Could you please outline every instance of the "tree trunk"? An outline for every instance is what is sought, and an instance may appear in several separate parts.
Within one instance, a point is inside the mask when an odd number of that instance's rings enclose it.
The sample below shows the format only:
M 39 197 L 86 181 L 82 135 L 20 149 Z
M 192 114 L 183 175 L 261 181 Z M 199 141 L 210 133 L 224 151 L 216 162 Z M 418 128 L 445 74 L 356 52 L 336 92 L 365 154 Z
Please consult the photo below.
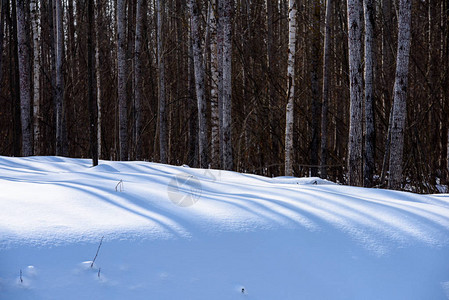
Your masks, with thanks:
M 118 76 L 118 95 L 119 117 L 119 141 L 120 155 L 119 153 L 120 160 L 124 161 L 128 160 L 127 126 L 128 121 L 127 118 L 127 105 L 126 84 L 127 80 L 126 67 L 126 0 L 117 0 L 117 32 L 118 36 L 117 39 L 118 47 L 117 52 Z
M 223 0 L 223 59 L 222 87 L 223 95 L 223 121 L 222 125 L 223 139 L 223 160 L 222 167 L 226 170 L 233 170 L 232 138 L 231 134 L 232 130 L 231 126 L 232 120 L 231 113 L 232 79 L 232 23 L 231 23 L 233 7 L 232 0 Z
M 30 60 L 28 38 L 26 29 L 27 11 L 27 1 L 23 0 L 17 0 L 17 24 L 18 46 L 18 58 L 20 82 L 20 92 L 21 114 L 22 136 L 22 156 L 29 156 L 33 154 L 32 147 L 32 137 L 31 118 L 30 114 L 31 110 L 31 98 L 30 89 L 31 85 L 30 78 Z
M 194 70 L 195 78 L 196 94 L 198 109 L 199 150 L 199 160 L 201 168 L 207 168 L 207 139 L 206 116 L 206 104 L 205 95 L 204 76 L 203 55 L 201 49 L 201 40 L 199 28 L 200 16 L 199 8 L 195 0 L 189 0 L 189 5 L 191 16 L 191 24 L 193 48 Z
M 95 102 L 94 74 L 94 41 L 93 43 L 94 35 L 94 24 L 95 20 L 94 15 L 94 0 L 87 0 L 88 20 L 87 50 L 88 78 L 88 97 L 89 119 L 90 146 L 90 150 L 92 157 L 92 162 L 93 166 L 98 166 L 98 156 L 97 133 L 97 110 L 96 112 L 97 106 Z
M 2 62 L 3 54 L 3 46 L 4 34 L 4 30 L 5 12 L 6 0 L 0 0 L 0 82 L 4 83 L 3 82 L 2 80 L 3 74 Z
M 194 167 L 198 167 L 198 144 L 199 146 L 198 137 L 198 108 L 196 99 L 195 86 L 195 77 L 193 53 L 193 46 L 192 35 L 189 31 L 188 38 L 189 51 L 188 60 L 188 93 L 189 101 L 188 99 L 189 106 L 188 104 L 190 114 L 189 115 L 189 152 L 188 157 L 189 165 Z
M 287 87 L 287 95 L 286 118 L 285 141 L 285 176 L 293 176 L 293 161 L 294 157 L 293 146 L 293 136 L 294 114 L 295 79 L 295 56 L 296 50 L 295 46 L 296 42 L 296 4 L 294 0 L 289 0 L 289 24 L 288 28 L 289 34 L 288 48 Z
M 328 136 L 327 124 L 328 116 L 329 88 L 329 82 L 330 78 L 329 74 L 330 54 L 331 22 L 331 0 L 326 0 L 325 27 L 324 41 L 323 58 L 323 76 L 322 95 L 321 138 L 321 160 L 320 177 L 326 180 L 327 176 L 327 158 L 328 148 L 327 144 Z
M 311 176 L 315 177 L 318 176 L 319 135 L 320 131 L 319 129 L 320 121 L 320 106 L 319 83 L 319 75 L 320 45 L 321 34 L 320 29 L 320 16 L 321 6 L 319 0 L 313 0 L 312 37 L 312 62 L 311 79 L 312 101 L 312 110 L 311 114 L 312 118 L 312 137 L 310 147 L 310 162 L 312 166 L 311 169 Z
M 347 8 L 348 10 L 348 34 L 349 56 L 350 95 L 350 123 L 349 134 L 348 157 L 348 177 L 350 185 L 361 186 L 363 182 L 362 165 L 362 108 L 363 92 L 362 87 L 363 81 L 361 52 L 362 38 L 362 0 L 348 0 Z
M 64 43 L 63 39 L 64 35 L 63 28 L 63 12 L 61 0 L 55 0 L 55 6 L 56 40 L 56 93 L 55 97 L 56 115 L 56 155 L 64 155 L 65 142 L 64 135 L 64 123 L 64 114 L 63 110 L 64 106 L 64 95 L 63 52 Z
M 368 187 L 373 187 L 373 177 L 375 165 L 374 166 L 375 137 L 373 96 L 374 68 L 374 37 L 375 13 L 374 0 L 364 0 L 365 33 L 365 113 L 365 143 L 364 170 L 363 168 L 364 176 L 363 186 Z
M 163 3 L 160 2 L 163 0 L 157 0 L 157 51 L 158 59 L 159 81 L 159 129 L 160 151 L 160 159 L 161 163 L 168 163 L 168 157 L 167 153 L 168 149 L 167 130 L 167 121 L 165 89 L 165 69 L 163 47 L 162 25 Z
M 96 7 L 95 30 L 95 52 L 96 84 L 97 90 L 96 94 L 97 108 L 97 147 L 98 157 L 101 158 L 102 156 L 102 118 L 101 111 L 102 113 L 101 104 L 101 96 L 102 86 L 100 60 L 100 27 L 101 9 L 100 0 L 96 0 Z
M 40 149 L 40 66 L 41 68 L 40 59 L 40 21 L 38 3 L 40 3 L 36 0 L 32 0 L 30 3 L 31 16 L 33 39 L 33 103 L 33 125 L 34 151 L 34 155 L 40 155 L 41 150 Z
M 218 78 L 219 76 L 217 68 L 218 68 L 217 45 L 217 22 L 214 11 L 216 7 L 216 0 L 212 0 L 212 1 L 209 5 L 210 36 L 210 51 L 211 55 L 210 59 L 211 85 L 211 153 L 211 159 L 212 167 L 217 168 L 220 166 L 220 123 L 218 101 Z
M 141 111 L 142 95 L 142 77 L 141 54 L 142 40 L 143 34 L 142 30 L 145 10 L 144 0 L 137 0 L 136 13 L 135 43 L 134 62 L 134 86 L 135 115 L 135 145 L 136 159 L 141 161 L 142 157 L 142 141 L 141 137 L 142 125 Z
M 217 84 L 218 90 L 218 104 L 219 122 L 219 126 L 220 158 L 220 162 L 221 168 L 224 168 L 223 163 L 224 160 L 223 155 L 224 144 L 223 137 L 224 134 L 223 129 L 223 43 L 224 39 L 223 32 L 223 19 L 224 21 L 223 14 L 224 11 L 223 6 L 223 0 L 217 0 L 218 11 L 217 34 L 217 62 L 218 80 Z
M 408 73 L 411 38 L 411 0 L 400 0 L 398 23 L 398 38 L 397 59 L 394 92 L 393 117 L 391 131 L 391 145 L 389 167 L 390 174 L 389 183 L 389 188 L 396 189 L 400 189 L 402 184 L 402 166 L 404 142 L 404 135 L 406 115 L 406 105 L 408 82 Z

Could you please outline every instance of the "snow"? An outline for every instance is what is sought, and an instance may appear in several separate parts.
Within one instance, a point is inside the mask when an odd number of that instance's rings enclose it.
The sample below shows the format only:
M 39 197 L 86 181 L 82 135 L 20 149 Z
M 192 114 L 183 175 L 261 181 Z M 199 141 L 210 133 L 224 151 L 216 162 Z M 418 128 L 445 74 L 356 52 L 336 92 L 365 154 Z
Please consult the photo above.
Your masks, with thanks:
M 91 167 L 91 160 L 56 157 L 30 157 L 22 158 L 0 157 L 0 299 L 313 299 L 449 299 L 449 194 L 421 195 L 394 191 L 343 186 L 317 178 L 267 177 L 217 170 L 207 170 L 145 162 L 119 162 L 101 161 L 99 166 Z

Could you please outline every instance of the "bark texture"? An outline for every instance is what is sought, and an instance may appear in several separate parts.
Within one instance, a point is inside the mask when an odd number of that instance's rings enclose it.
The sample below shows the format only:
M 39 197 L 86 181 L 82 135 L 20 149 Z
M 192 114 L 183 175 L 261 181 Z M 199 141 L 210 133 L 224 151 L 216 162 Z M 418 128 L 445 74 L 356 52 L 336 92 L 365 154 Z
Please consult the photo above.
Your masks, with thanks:
M 21 120 L 22 140 L 22 156 L 29 156 L 33 154 L 32 148 L 33 142 L 32 144 L 31 109 L 31 98 L 30 61 L 29 46 L 26 25 L 28 1 L 24 0 L 17 0 L 17 26 L 18 48 L 18 63 L 19 67 L 20 87 Z
M 362 34 L 362 0 L 348 0 L 347 8 L 348 10 L 348 35 L 349 57 L 350 96 L 350 120 L 348 154 L 348 184 L 356 186 L 361 186 L 363 182 L 362 177 L 362 126 L 363 80 L 363 69 L 361 56 Z
M 223 103 L 223 121 L 222 125 L 223 139 L 223 159 L 222 168 L 226 170 L 233 170 L 232 138 L 231 134 L 232 130 L 231 126 L 232 122 L 231 110 L 232 80 L 232 22 L 233 0 L 219 0 L 223 2 L 223 61 L 222 81 Z
M 321 123 L 321 160 L 320 177 L 326 180 L 327 176 L 327 162 L 328 150 L 327 146 L 328 136 L 327 124 L 328 118 L 329 88 L 329 80 L 330 78 L 329 73 L 331 37 L 331 6 L 332 0 L 326 0 L 325 27 L 324 41 L 323 58 L 323 72 L 322 95 L 322 100 Z
M 295 81 L 295 69 L 296 37 L 296 4 L 294 0 L 289 0 L 289 21 L 288 30 L 289 34 L 288 51 L 287 80 L 287 95 L 286 118 L 285 141 L 285 176 L 293 176 L 293 162 L 294 158 L 293 145 L 293 136 L 294 114 Z
M 406 110 L 409 62 L 411 38 L 411 33 L 410 29 L 411 23 L 411 0 L 400 0 L 399 4 L 398 29 L 398 43 L 395 82 L 394 89 L 394 95 L 393 114 L 391 130 L 391 141 L 389 167 L 390 174 L 389 181 L 389 188 L 396 189 L 400 189 L 402 184 L 403 176 L 403 164 L 404 135 L 406 116 L 407 112 Z
M 375 141 L 374 114 L 373 92 L 374 72 L 374 37 L 375 11 L 374 0 L 364 0 L 365 35 L 365 71 L 364 75 L 365 79 L 365 115 L 364 113 L 365 121 L 365 139 L 364 162 L 363 175 L 364 173 L 363 184 L 366 187 L 373 187 L 373 177 L 375 165 L 374 163 Z
M 118 90 L 119 124 L 119 154 L 120 160 L 124 161 L 128 160 L 128 133 L 127 126 L 128 122 L 127 113 L 127 107 L 126 84 L 127 79 L 126 68 L 126 0 L 117 0 L 117 42 L 118 46 L 117 53 L 117 76 L 118 82 L 117 86 Z
M 165 72 L 164 53 L 162 29 L 163 7 L 162 0 L 157 0 L 157 55 L 159 79 L 159 87 L 158 91 L 159 95 L 159 125 L 160 155 L 160 159 L 161 163 L 168 163 L 168 155 L 167 153 L 168 149 L 167 126 L 167 113 L 165 89 Z
M 201 18 L 199 8 L 195 0 L 189 0 L 189 5 L 191 16 L 191 27 L 192 41 L 194 65 L 195 84 L 196 90 L 196 95 L 198 110 L 198 128 L 199 134 L 198 138 L 199 160 L 201 168 L 207 168 L 208 159 L 206 118 L 207 116 L 207 107 L 205 97 L 205 89 L 203 57 L 201 46 L 201 39 L 199 27 Z

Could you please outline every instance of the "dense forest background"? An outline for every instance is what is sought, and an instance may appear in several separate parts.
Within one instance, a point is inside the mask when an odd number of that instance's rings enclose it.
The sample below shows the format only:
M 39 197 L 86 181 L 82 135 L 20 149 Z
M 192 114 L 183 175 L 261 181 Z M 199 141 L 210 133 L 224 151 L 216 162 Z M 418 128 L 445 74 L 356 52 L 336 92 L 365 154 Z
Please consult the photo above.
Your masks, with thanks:
M 346 0 L 234 0 L 47 0 L 1 0 L 0 41 L 0 154 L 13 156 L 32 155 L 56 155 L 96 158 L 118 160 L 144 160 L 201 167 L 221 168 L 270 176 L 286 175 L 286 126 L 292 126 L 292 176 L 318 176 L 342 183 L 370 186 L 387 187 L 390 168 L 389 161 L 395 85 L 398 53 L 399 19 L 403 5 L 411 4 L 411 43 L 408 64 L 401 182 L 399 188 L 422 192 L 436 192 L 438 184 L 448 184 L 448 162 L 449 106 L 448 41 L 449 1 L 385 0 L 368 1 Z M 348 181 L 351 109 L 350 54 L 348 42 L 348 13 L 353 6 L 359 8 L 361 36 L 359 53 L 366 49 L 367 5 L 372 5 L 372 79 L 373 142 L 374 160 L 371 178 L 367 183 Z M 363 130 L 361 149 L 366 152 L 366 117 L 354 126 Z M 286 124 L 287 105 L 291 94 L 293 123 Z M 366 99 L 358 104 L 365 117 Z M 362 63 L 360 69 L 366 67 L 366 56 L 361 52 Z M 294 61 L 292 73 L 288 73 L 288 63 Z M 291 34 L 292 25 L 296 26 L 293 41 Z

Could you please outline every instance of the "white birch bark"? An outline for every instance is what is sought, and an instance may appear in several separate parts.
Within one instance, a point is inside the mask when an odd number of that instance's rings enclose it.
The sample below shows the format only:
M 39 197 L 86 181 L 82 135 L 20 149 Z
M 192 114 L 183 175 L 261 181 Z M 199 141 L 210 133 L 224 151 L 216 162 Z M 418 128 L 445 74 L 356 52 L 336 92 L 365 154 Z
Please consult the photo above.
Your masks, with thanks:
M 364 153 L 363 184 L 366 187 L 372 187 L 373 183 L 374 164 L 375 140 L 374 115 L 373 100 L 373 90 L 374 68 L 374 37 L 375 13 L 374 0 L 364 0 L 365 41 L 365 71 L 364 75 L 365 79 L 365 115 L 364 113 L 365 121 L 365 149 Z
M 350 185 L 361 186 L 363 181 L 362 166 L 363 163 L 362 158 L 362 111 L 363 91 L 362 87 L 363 81 L 361 52 L 362 38 L 362 0 L 348 0 L 347 8 L 348 12 L 348 35 L 349 57 L 350 94 L 350 120 L 348 154 L 348 179 Z
M 399 6 L 398 27 L 398 39 L 397 58 L 394 91 L 393 116 L 391 130 L 391 142 L 389 166 L 390 175 L 389 182 L 389 188 L 396 189 L 400 189 L 403 177 L 402 168 L 404 141 L 404 135 L 406 116 L 407 113 L 406 108 L 408 81 L 409 59 L 410 54 L 411 34 L 410 28 L 411 24 L 411 0 L 400 0 Z
M 125 9 L 126 1 L 124 0 L 117 0 L 117 39 L 118 47 L 117 52 L 118 76 L 118 98 L 119 120 L 119 149 L 120 151 L 119 156 L 122 161 L 128 159 L 127 132 L 127 110 L 126 87 L 126 13 Z
M 168 163 L 168 157 L 167 153 L 168 149 L 167 128 L 167 119 L 165 89 L 165 68 L 163 48 L 162 21 L 162 13 L 163 5 L 162 0 L 157 0 L 157 47 L 158 59 L 159 87 L 158 91 L 159 95 L 159 129 L 160 151 L 160 159 L 161 163 Z
M 201 40 L 199 27 L 200 17 L 200 12 L 196 0 L 189 0 L 189 7 L 191 15 L 191 28 L 193 52 L 196 95 L 198 108 L 198 112 L 199 150 L 199 160 L 201 168 L 207 168 L 207 138 L 206 117 L 207 109 L 205 97 L 204 75 L 203 56 L 201 49 Z
M 26 29 L 27 11 L 27 6 L 28 2 L 24 0 L 17 0 L 17 26 L 18 48 L 19 81 L 20 89 L 21 116 L 22 136 L 22 156 L 29 156 L 33 154 L 32 149 L 32 133 L 30 113 L 31 109 L 31 99 L 30 60 L 29 48 Z
M 40 19 L 39 14 L 40 14 L 37 0 L 31 0 L 30 5 L 33 41 L 33 87 L 33 123 L 34 155 L 40 155 L 40 113 L 40 31 Z
M 223 122 L 222 126 L 223 138 L 223 162 L 222 167 L 226 170 L 233 170 L 233 159 L 232 146 L 231 125 L 232 121 L 231 112 L 232 79 L 232 26 L 231 22 L 233 9 L 232 0 L 223 0 L 223 28 L 222 26 L 223 34 L 223 77 L 222 81 L 223 99 Z
M 285 141 L 285 176 L 293 176 L 293 158 L 294 154 L 293 147 L 293 136 L 294 114 L 295 81 L 295 54 L 296 50 L 295 46 L 296 42 L 296 5 L 295 0 L 289 0 L 289 36 L 288 51 L 287 74 L 287 98 L 288 100 L 286 108 L 286 118 Z

